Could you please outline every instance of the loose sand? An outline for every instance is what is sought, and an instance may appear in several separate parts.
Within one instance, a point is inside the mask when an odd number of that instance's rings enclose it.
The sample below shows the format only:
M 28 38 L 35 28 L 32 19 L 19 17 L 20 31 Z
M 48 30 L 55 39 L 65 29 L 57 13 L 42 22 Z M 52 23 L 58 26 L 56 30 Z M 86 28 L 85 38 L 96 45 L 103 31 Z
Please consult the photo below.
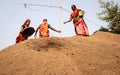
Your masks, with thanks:
M 4 49 L 0 52 L 0 75 L 120 75 L 120 35 L 116 34 L 109 33 L 105 32 L 98 32 L 90 36 L 87 37 L 83 36 L 65 37 L 65 38 L 56 37 L 46 38 L 34 39 L 30 39 L 26 41 L 10 46 Z

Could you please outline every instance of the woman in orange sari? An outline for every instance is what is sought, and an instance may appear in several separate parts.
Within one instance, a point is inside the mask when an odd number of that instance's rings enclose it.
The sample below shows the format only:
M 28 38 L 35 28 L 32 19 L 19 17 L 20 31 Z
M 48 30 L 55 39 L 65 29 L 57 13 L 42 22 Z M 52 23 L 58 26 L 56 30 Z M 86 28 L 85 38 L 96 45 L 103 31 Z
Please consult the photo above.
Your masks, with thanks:
M 77 35 L 82 35 L 86 36 L 89 35 L 88 29 L 87 26 L 84 21 L 83 17 L 84 11 L 83 11 L 79 9 L 74 5 L 72 5 L 71 8 L 73 12 L 70 14 L 70 19 L 69 20 L 64 22 L 64 24 L 65 24 L 72 21 L 73 19 L 74 28 L 75 26 L 75 31 Z M 82 16 L 81 14 L 82 12 Z M 81 13 L 80 14 L 80 12 L 81 12 Z
M 34 37 L 36 38 L 37 32 L 39 29 L 39 37 L 49 37 L 50 36 L 49 32 L 49 28 L 52 29 L 52 30 L 60 33 L 62 31 L 58 30 L 57 30 L 51 26 L 51 25 L 47 23 L 47 19 L 44 19 L 42 24 L 40 24 L 40 26 L 36 29 Z

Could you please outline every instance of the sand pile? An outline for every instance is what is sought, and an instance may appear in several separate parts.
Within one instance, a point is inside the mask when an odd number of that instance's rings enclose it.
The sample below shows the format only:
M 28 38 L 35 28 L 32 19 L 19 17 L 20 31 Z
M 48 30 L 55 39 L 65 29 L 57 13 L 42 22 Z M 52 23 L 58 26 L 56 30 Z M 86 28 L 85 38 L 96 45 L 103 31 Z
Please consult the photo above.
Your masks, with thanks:
M 102 32 L 98 32 L 93 35 L 88 37 L 80 36 L 61 38 L 56 37 L 48 38 L 32 39 L 16 44 L 11 46 L 4 49 L 0 52 L 0 75 L 119 75 L 120 73 L 120 39 L 120 35 L 110 33 Z

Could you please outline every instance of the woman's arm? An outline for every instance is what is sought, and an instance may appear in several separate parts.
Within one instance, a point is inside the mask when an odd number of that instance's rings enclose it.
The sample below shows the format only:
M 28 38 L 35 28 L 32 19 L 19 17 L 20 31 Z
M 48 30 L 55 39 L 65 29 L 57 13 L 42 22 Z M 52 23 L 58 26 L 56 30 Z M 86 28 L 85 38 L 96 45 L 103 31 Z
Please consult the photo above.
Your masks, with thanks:
M 22 24 L 20 31 L 20 33 L 22 33 L 24 28 Z
M 60 33 L 62 32 L 59 30 L 57 30 L 51 26 L 50 25 L 50 29 L 52 29 L 52 30 L 57 32 Z
M 72 21 L 73 17 L 72 19 L 72 15 L 71 14 L 69 20 L 64 22 L 64 24 L 65 24 Z
M 40 27 L 40 26 L 36 29 L 34 37 L 36 38 L 37 33 Z

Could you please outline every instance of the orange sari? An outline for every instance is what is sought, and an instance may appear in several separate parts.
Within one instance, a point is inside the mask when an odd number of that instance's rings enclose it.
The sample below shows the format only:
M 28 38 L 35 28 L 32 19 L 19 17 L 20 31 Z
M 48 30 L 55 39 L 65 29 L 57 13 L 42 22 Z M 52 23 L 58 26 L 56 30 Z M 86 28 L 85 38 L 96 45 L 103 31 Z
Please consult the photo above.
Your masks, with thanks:
M 48 23 L 42 23 L 40 27 L 40 36 L 43 37 L 49 37 L 49 34 Z

